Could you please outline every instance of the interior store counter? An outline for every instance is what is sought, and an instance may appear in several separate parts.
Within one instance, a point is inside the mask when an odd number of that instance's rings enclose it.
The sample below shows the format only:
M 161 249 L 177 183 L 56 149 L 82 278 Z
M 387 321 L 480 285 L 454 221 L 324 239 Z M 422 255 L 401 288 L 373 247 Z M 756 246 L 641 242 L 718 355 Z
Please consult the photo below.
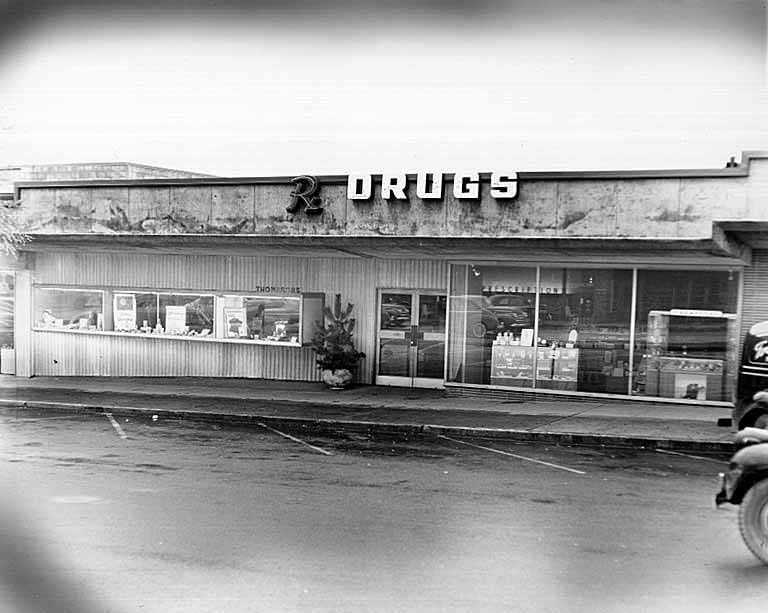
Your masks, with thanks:
M 535 355 L 535 362 L 537 385 L 543 388 L 565 390 L 577 390 L 579 349 L 573 348 L 533 347 L 514 345 L 495 344 L 492 348 L 491 371 L 490 384 L 495 385 L 506 386 L 529 387 L 533 386 L 534 360 Z
M 662 397 L 722 401 L 723 397 L 723 360 L 719 359 L 691 358 L 683 356 L 654 356 L 648 358 L 645 395 Z

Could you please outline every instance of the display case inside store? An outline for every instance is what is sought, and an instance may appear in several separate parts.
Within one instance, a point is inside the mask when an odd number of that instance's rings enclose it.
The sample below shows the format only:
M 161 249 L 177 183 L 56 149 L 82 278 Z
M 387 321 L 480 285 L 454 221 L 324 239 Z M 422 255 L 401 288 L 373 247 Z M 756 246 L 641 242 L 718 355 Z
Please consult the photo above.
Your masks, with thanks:
M 535 383 L 532 375 L 536 374 L 536 384 L 541 387 L 545 386 L 551 389 L 576 390 L 579 356 L 579 350 L 574 348 L 542 347 L 522 346 L 518 343 L 507 344 L 495 343 L 492 348 L 491 371 L 491 385 L 498 385 L 530 387 Z
M 729 340 L 735 346 L 737 331 L 737 319 L 734 315 L 713 311 L 686 309 L 688 310 L 650 311 L 648 315 L 646 349 L 637 384 L 642 385 L 645 395 L 672 398 L 719 401 L 726 399 L 726 392 L 724 375 L 727 369 Z

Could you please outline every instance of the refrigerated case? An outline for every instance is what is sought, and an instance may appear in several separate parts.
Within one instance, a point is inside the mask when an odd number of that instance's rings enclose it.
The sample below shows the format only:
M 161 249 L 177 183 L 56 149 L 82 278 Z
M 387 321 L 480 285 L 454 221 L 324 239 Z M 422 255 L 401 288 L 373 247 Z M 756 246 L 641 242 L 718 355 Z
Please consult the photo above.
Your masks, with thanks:
M 725 384 L 728 364 L 733 362 L 733 353 L 738 345 L 738 322 L 735 315 L 715 312 L 690 310 L 649 311 L 645 353 L 643 357 L 645 370 L 638 382 L 643 383 L 645 395 L 667 398 L 679 398 L 693 400 L 727 400 L 728 394 Z

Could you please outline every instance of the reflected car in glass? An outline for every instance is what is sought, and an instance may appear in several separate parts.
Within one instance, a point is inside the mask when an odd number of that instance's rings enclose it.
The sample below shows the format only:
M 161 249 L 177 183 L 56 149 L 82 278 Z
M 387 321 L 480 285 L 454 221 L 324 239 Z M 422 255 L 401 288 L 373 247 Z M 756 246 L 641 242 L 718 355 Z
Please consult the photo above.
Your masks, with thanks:
M 466 312 L 469 322 L 468 335 L 475 338 L 494 337 L 499 333 L 510 332 L 518 335 L 523 328 L 532 328 L 534 324 L 534 307 L 526 297 L 514 294 L 496 294 L 491 296 L 473 295 L 452 296 L 453 303 L 452 308 L 453 313 Z
M 488 297 L 486 307 L 498 321 L 501 326 L 506 330 L 512 330 L 533 326 L 533 308 L 529 303 L 525 297 L 513 294 L 498 294 Z
M 399 303 L 383 303 L 381 306 L 381 324 L 384 329 L 402 329 L 410 327 L 411 323 L 411 311 L 410 307 Z

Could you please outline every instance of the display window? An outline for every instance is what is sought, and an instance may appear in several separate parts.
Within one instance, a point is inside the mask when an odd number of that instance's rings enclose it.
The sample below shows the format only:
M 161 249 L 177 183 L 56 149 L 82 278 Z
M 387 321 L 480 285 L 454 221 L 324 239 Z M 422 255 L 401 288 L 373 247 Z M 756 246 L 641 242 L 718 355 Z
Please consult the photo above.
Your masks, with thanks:
M 247 342 L 301 346 L 309 344 L 318 324 L 322 325 L 325 293 L 305 293 L 286 297 L 222 294 L 203 294 L 167 291 L 152 292 L 121 289 L 96 290 L 73 288 L 53 288 L 37 287 L 35 328 L 121 333 L 137 335 L 168 336 L 235 342 Z M 108 306 L 106 318 L 104 312 L 105 301 Z
M 158 299 L 159 313 L 158 332 L 167 335 L 192 336 L 207 336 L 213 334 L 214 318 L 214 295 L 180 294 L 170 294 L 160 293 Z
M 289 297 L 237 296 L 225 295 L 219 298 L 217 336 L 219 338 L 276 342 L 296 345 L 300 344 L 301 297 Z
M 537 367 L 538 387 L 603 393 L 628 394 L 632 290 L 633 270 L 578 269 L 564 268 L 542 268 L 539 295 L 539 311 L 537 345 L 548 349 L 539 359 Z
M 730 400 L 731 390 L 737 369 L 738 321 L 736 317 L 739 275 L 732 271 L 640 271 L 637 280 L 637 309 L 632 393 L 638 395 L 695 400 Z
M 113 314 L 112 318 L 114 331 L 125 332 L 138 332 L 149 333 L 158 329 L 158 294 L 154 293 L 120 292 L 113 292 Z
M 104 297 L 102 291 L 92 290 L 69 289 L 38 287 L 35 291 L 34 301 L 35 307 L 34 323 L 37 327 L 55 329 L 72 329 L 90 331 L 103 330 Z
M 534 384 L 532 342 L 534 330 L 537 271 L 534 267 L 472 266 L 453 266 L 449 301 L 448 380 L 467 383 L 505 385 L 530 388 Z
M 666 398 L 728 401 L 735 381 L 738 339 L 737 297 L 740 283 L 737 271 L 611 269 L 583 267 L 520 267 L 465 264 L 452 266 L 448 322 L 448 382 Z

